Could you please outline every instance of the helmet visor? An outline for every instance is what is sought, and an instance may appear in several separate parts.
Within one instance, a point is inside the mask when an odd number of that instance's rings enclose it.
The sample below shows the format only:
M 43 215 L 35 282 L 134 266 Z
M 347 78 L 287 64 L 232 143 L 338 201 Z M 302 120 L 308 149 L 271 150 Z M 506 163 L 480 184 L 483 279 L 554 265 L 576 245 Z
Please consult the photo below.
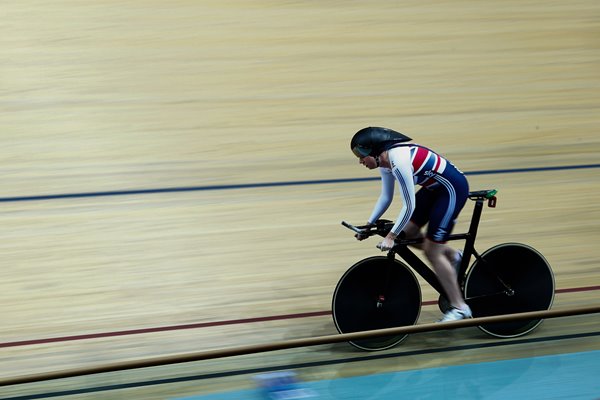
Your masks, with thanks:
M 364 147 L 358 146 L 356 146 L 352 148 L 352 152 L 359 158 L 363 158 L 369 156 L 370 151 L 371 150 Z

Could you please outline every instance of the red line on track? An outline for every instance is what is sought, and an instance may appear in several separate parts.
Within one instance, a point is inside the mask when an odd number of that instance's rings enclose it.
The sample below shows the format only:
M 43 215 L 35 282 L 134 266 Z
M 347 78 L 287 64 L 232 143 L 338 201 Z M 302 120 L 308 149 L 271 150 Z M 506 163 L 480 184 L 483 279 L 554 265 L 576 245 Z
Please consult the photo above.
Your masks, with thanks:
M 317 312 L 311 312 L 251 318 L 230 320 L 168 326 L 127 330 L 77 335 L 49 338 L 28 340 L 0 343 L 0 348 L 7 347 L 12 347 L 59 342 L 83 340 L 110 337 L 151 333 L 179 330 L 204 328 L 218 326 L 260 322 L 301 318 L 330 315 L 331 311 L 321 311 Z
M 556 289 L 555 293 L 569 293 L 576 292 L 591 291 L 600 290 L 600 286 L 591 286 L 587 287 L 571 288 L 560 289 Z
M 240 324 L 271 321 L 324 316 L 330 315 L 331 311 L 318 311 L 311 312 L 250 318 L 199 323 L 168 326 L 107 332 L 67 336 L 0 343 L 0 348 L 25 346 L 30 345 L 45 344 L 57 342 L 75 341 L 82 340 L 141 334 L 179 330 L 205 328 L 209 327 Z M 600 290 L 600 286 L 595 286 L 572 288 L 558 289 L 554 293 L 569 293 Z M 423 306 L 436 305 L 437 300 L 423 302 Z

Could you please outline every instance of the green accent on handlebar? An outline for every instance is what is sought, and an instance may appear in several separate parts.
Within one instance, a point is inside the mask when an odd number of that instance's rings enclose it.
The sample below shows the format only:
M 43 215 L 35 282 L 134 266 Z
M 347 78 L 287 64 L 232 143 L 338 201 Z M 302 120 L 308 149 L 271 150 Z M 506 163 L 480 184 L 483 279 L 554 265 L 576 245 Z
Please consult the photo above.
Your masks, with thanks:
M 488 199 L 492 198 L 493 197 L 497 194 L 498 191 L 495 189 L 493 190 L 492 190 L 488 192 L 487 192 L 485 197 Z

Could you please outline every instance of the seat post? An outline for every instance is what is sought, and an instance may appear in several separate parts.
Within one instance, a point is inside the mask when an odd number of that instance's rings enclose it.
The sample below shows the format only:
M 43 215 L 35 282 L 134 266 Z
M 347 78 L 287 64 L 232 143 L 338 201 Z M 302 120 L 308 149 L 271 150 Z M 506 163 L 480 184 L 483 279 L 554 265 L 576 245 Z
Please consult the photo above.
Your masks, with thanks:
M 476 198 L 475 204 L 469 228 L 468 235 L 465 245 L 465 253 L 470 255 L 474 253 L 474 245 L 483 208 L 484 199 L 480 198 Z

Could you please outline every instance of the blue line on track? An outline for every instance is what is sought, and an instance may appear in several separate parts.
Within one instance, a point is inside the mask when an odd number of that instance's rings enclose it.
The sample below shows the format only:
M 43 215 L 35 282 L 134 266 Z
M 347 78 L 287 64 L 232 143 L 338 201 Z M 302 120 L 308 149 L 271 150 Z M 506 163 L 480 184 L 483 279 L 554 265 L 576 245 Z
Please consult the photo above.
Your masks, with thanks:
M 107 392 L 135 388 L 194 381 L 243 375 L 251 375 L 274 371 L 281 371 L 320 366 L 344 364 L 363 361 L 414 356 L 428 354 L 441 354 L 454 351 L 462 351 L 483 348 L 492 348 L 516 345 L 524 345 L 537 343 L 550 342 L 573 339 L 579 339 L 600 336 L 600 331 L 583 333 L 511 340 L 503 340 L 485 343 L 451 346 L 440 348 L 405 351 L 390 353 L 369 353 L 369 355 L 329 360 L 274 366 L 253 368 L 205 374 L 150 380 L 119 384 L 67 390 L 3 398 L 1 400 L 33 400 L 75 395 L 103 392 Z
M 500 361 L 467 364 L 455 366 L 430 368 L 397 372 L 390 372 L 315 381 L 299 382 L 293 387 L 268 392 L 259 388 L 186 397 L 178 400 L 259 400 L 267 398 L 309 398 L 323 400 L 352 400 L 375 399 L 381 400 L 420 399 L 500 400 L 513 399 L 543 400 L 556 399 L 582 400 L 599 399 L 600 383 L 597 378 L 597 371 L 600 366 L 600 350 L 594 351 L 530 357 Z
M 18 202 L 81 198 L 103 197 L 116 196 L 137 195 L 184 192 L 228 190 L 241 189 L 312 185 L 364 182 L 367 181 L 375 181 L 381 179 L 378 177 L 371 177 L 367 178 L 353 178 L 333 179 L 294 181 L 271 182 L 242 184 L 216 185 L 181 187 L 166 188 L 122 190 L 112 191 L 56 194 L 27 196 L 7 197 L 0 197 L 0 202 Z M 586 164 L 582 165 L 558 166 L 525 168 L 503 169 L 474 171 L 470 172 L 465 172 L 466 175 L 484 175 L 535 172 L 556 171 L 583 169 L 600 168 L 600 164 Z

